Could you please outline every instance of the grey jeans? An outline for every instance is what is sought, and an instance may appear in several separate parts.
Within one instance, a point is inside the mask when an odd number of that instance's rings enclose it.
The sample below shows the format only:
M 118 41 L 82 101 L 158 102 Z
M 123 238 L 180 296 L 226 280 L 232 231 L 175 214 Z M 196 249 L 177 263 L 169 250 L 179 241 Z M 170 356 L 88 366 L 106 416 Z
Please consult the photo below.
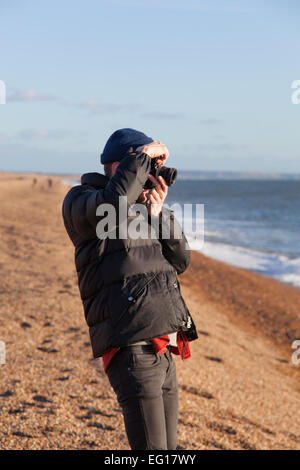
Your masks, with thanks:
M 178 417 L 178 388 L 175 363 L 169 350 L 163 354 L 156 354 L 152 346 L 135 346 L 123 347 L 113 358 L 108 368 L 107 373 L 110 383 L 117 396 L 118 401 L 122 409 L 127 436 L 131 449 L 138 450 L 171 450 L 176 449 L 176 444 Z

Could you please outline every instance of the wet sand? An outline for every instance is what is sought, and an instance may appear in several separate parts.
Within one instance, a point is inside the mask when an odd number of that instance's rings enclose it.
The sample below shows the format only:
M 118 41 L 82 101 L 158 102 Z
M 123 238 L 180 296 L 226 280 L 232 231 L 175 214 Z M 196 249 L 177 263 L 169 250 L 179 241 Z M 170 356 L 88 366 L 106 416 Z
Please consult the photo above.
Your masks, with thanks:
M 0 173 L 0 278 L 0 339 L 6 342 L 6 365 L 0 366 L 0 449 L 128 449 L 121 413 L 102 367 L 102 360 L 93 360 L 77 284 L 74 262 L 74 251 L 65 231 L 61 215 L 61 205 L 68 188 L 60 182 L 64 177 L 40 175 Z M 178 444 L 187 449 L 300 449 L 300 366 L 296 367 L 291 361 L 293 339 L 300 339 L 300 294 L 298 290 L 260 275 L 213 260 L 193 251 L 191 266 L 180 278 L 184 297 L 198 328 L 199 340 L 191 344 L 192 358 L 184 362 L 176 356 L 180 396 L 180 412 Z

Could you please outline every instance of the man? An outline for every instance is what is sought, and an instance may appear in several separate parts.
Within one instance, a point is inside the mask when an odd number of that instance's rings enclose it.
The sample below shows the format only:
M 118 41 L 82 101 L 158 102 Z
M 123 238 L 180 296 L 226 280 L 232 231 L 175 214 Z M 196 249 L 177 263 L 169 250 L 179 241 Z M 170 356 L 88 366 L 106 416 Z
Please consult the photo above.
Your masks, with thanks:
M 190 251 L 184 235 L 173 213 L 163 206 L 168 187 L 162 177 L 155 178 L 149 173 L 151 169 L 151 159 L 159 157 L 159 164 L 163 164 L 169 156 L 166 146 L 133 129 L 121 129 L 111 134 L 100 157 L 106 174 L 88 173 L 81 176 L 81 184 L 72 188 L 67 194 L 63 203 L 63 216 L 66 229 L 75 247 L 75 260 L 81 297 L 89 330 L 94 357 L 103 357 L 104 367 L 122 410 L 129 443 L 132 449 L 176 449 L 176 439 L 178 415 L 178 390 L 175 365 L 171 353 L 180 354 L 183 360 L 190 357 L 189 342 L 197 338 L 196 328 L 180 292 L 177 275 L 185 271 L 190 261 Z M 107 209 L 107 203 L 118 211 L 121 197 L 127 197 L 127 209 L 137 202 L 145 205 L 147 218 L 143 220 L 147 225 L 154 221 L 157 237 L 139 238 L 130 236 L 129 231 L 127 237 L 115 236 L 97 236 L 97 224 L 105 217 L 100 209 Z M 150 191 L 144 188 L 148 178 L 156 187 Z M 127 221 L 135 219 L 127 213 Z M 180 234 L 180 238 L 174 236 L 177 230 Z

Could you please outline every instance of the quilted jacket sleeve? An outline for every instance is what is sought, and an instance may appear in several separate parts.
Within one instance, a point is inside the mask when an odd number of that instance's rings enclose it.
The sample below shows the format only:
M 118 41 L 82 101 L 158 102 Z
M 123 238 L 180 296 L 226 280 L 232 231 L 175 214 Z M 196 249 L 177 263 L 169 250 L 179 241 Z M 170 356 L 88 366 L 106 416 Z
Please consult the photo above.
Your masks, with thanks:
M 151 159 L 146 153 L 133 156 L 128 156 L 123 159 L 118 166 L 115 174 L 110 179 L 105 188 L 97 190 L 90 186 L 85 185 L 72 188 L 64 199 L 62 210 L 64 222 L 69 232 L 72 231 L 78 234 L 85 239 L 91 239 L 96 238 L 96 227 L 100 219 L 96 214 L 97 208 L 100 204 L 107 203 L 113 204 L 117 209 L 119 200 L 119 196 L 127 196 L 127 206 L 135 203 L 139 196 L 148 177 L 151 167 Z
M 159 234 L 158 238 L 162 247 L 162 253 L 169 262 L 176 270 L 178 275 L 186 270 L 190 263 L 190 249 L 187 241 L 181 226 L 175 217 L 174 212 L 163 206 L 159 219 Z

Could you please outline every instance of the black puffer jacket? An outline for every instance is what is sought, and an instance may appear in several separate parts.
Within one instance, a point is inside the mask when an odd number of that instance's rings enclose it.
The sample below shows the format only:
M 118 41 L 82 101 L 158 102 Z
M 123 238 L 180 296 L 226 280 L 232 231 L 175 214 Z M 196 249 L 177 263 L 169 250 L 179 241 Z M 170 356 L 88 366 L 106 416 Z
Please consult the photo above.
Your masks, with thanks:
M 180 292 L 180 287 L 177 276 L 186 269 L 190 261 L 190 252 L 185 238 L 172 212 L 164 207 L 159 220 L 159 231 L 156 238 L 134 239 L 129 236 L 124 239 L 98 239 L 95 228 L 101 219 L 96 213 L 97 207 L 105 203 L 112 203 L 117 209 L 120 196 L 127 196 L 128 206 L 134 204 L 140 195 L 150 170 L 151 160 L 146 154 L 125 157 L 120 163 L 115 174 L 111 179 L 99 173 L 89 173 L 81 176 L 81 184 L 72 188 L 65 197 L 62 210 L 64 223 L 69 236 L 75 247 L 75 261 L 78 277 L 79 288 L 89 330 L 94 357 L 99 357 L 112 348 L 130 344 L 142 340 L 155 338 L 176 331 L 184 330 L 189 340 L 197 339 L 195 326 Z M 167 224 L 170 231 L 170 239 L 162 239 L 162 230 Z M 174 230 L 179 228 L 182 235 L 180 239 L 174 237 Z M 143 222 L 148 225 L 149 218 Z

